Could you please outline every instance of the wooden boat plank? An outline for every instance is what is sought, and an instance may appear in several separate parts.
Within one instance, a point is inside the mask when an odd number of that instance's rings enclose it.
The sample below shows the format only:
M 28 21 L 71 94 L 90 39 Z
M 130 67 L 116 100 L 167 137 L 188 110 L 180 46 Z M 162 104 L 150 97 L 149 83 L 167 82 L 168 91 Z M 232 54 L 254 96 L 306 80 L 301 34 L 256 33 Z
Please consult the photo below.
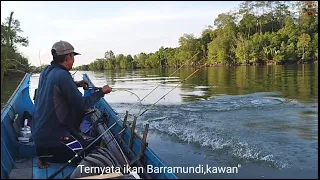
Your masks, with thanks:
M 11 173 L 10 174 L 10 178 L 8 179 L 32 179 L 32 167 L 29 166 L 28 168 L 24 168 L 12 169 Z

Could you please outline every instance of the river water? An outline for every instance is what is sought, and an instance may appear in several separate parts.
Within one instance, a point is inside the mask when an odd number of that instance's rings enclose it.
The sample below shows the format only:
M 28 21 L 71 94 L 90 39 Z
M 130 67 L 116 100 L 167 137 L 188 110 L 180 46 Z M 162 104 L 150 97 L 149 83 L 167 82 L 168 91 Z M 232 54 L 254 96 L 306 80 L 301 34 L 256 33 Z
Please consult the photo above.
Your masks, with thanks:
M 74 80 L 80 80 L 83 73 L 87 73 L 96 86 L 102 86 L 107 84 L 114 88 L 113 92 L 105 96 L 106 101 L 123 117 L 125 111 L 130 109 L 129 114 L 138 115 L 170 90 L 170 93 L 142 116 L 138 118 L 137 129 L 140 134 L 143 130 L 146 123 L 150 125 L 148 137 L 149 146 L 161 159 L 165 164 L 171 167 L 194 167 L 203 166 L 205 171 L 207 167 L 221 168 L 228 167 L 238 167 L 238 173 L 215 173 L 212 168 L 206 174 L 198 173 L 177 173 L 178 178 L 318 178 L 318 65 L 309 65 L 272 66 L 256 67 L 213 67 L 201 69 L 182 84 L 180 82 L 197 69 L 193 68 L 184 68 L 173 75 L 164 82 L 165 78 L 173 73 L 175 69 L 132 70 L 122 70 L 98 72 L 76 72 Z M 19 78 L 6 78 L 2 93 L 2 105 L 8 100 L 11 94 L 19 83 Z M 31 77 L 30 92 L 32 98 L 40 75 L 36 74 Z M 158 88 L 140 103 L 138 101 L 160 84 Z M 129 120 L 134 119 L 130 116 Z

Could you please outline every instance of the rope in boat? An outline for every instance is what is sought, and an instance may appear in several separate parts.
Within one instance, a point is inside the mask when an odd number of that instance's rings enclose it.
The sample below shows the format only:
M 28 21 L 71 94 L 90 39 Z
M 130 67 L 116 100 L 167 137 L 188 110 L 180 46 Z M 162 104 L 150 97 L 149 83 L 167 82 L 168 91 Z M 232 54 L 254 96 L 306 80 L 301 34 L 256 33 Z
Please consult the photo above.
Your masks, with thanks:
M 102 173 L 98 171 L 97 172 L 93 171 L 91 171 L 88 173 L 82 172 L 81 170 L 81 166 L 88 167 L 121 167 L 118 161 L 117 160 L 110 151 L 106 148 L 99 148 L 87 156 L 83 158 L 83 159 L 77 167 L 72 173 L 69 178 L 71 179 L 78 178 L 95 175 L 99 175 Z
M 108 133 L 111 128 L 117 124 L 117 121 L 115 122 L 107 129 L 100 135 L 87 146 L 81 150 L 81 151 L 77 153 L 69 160 L 54 173 L 47 178 L 48 179 L 52 179 L 56 176 L 65 168 L 70 164 L 71 164 L 71 162 L 79 156 L 81 155 L 97 141 L 107 133 Z
M 120 164 L 120 163 L 111 151 L 104 147 L 100 147 L 99 149 L 94 150 L 87 156 L 83 158 L 79 165 L 82 165 L 86 167 L 119 167 L 120 171 L 122 171 L 122 173 L 126 173 Z M 79 166 L 77 166 L 77 168 L 72 172 L 68 175 L 64 177 L 64 179 L 84 177 L 90 175 L 97 175 L 95 174 L 87 174 L 86 172 L 84 176 L 81 172 L 81 170 L 79 173 Z M 121 129 L 119 133 L 118 133 L 114 136 L 107 142 L 106 142 L 105 146 L 107 145 L 115 139 L 115 137 L 120 135 L 125 129 L 124 127 L 123 129 Z M 129 167 L 130 165 L 128 162 L 127 166 Z M 124 155 L 125 159 L 127 158 Z

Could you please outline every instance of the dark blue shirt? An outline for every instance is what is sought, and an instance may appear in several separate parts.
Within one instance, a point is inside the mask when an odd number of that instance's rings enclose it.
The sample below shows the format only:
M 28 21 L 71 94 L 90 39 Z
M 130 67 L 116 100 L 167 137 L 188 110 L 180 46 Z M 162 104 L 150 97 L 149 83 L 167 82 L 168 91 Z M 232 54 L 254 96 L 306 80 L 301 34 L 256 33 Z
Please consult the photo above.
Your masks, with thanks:
M 60 138 L 69 134 L 70 136 L 69 127 L 74 125 L 77 121 L 79 121 L 77 113 L 85 111 L 90 108 L 104 96 L 103 92 L 101 90 L 87 97 L 83 97 L 81 92 L 80 92 L 68 70 L 63 66 L 56 64 L 52 64 L 48 66 L 41 72 L 37 91 L 35 101 L 33 118 L 33 122 L 31 127 L 33 139 L 37 147 L 49 147 L 58 146 L 60 143 Z

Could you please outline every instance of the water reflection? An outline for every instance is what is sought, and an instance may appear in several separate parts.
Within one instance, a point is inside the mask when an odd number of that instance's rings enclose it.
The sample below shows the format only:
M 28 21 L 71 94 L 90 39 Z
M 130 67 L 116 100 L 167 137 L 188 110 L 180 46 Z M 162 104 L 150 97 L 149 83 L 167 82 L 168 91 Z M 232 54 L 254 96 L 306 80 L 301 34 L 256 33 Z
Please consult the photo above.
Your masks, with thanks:
M 3 85 L 1 91 L 1 109 L 5 105 L 19 84 L 23 77 L 24 76 L 19 77 L 11 76 L 9 77 L 5 77 L 3 83 Z
M 87 73 L 94 83 L 98 86 L 102 86 L 108 84 L 118 90 L 105 97 L 111 102 L 133 103 L 137 101 L 129 94 L 120 90 L 122 88 L 129 89 L 140 96 L 144 96 L 161 83 L 162 83 L 143 103 L 149 104 L 154 102 L 168 91 L 177 86 L 161 103 L 179 103 L 203 100 L 223 94 L 233 95 L 248 94 L 258 92 L 280 92 L 274 97 L 281 97 L 289 99 L 294 99 L 303 103 L 318 103 L 318 65 L 292 65 L 290 66 L 268 66 L 258 67 L 260 66 L 249 67 L 245 66 L 241 67 L 210 67 L 201 69 L 182 84 L 179 83 L 197 69 L 195 68 L 183 68 L 176 73 L 169 79 L 165 81 L 163 80 L 176 70 L 172 68 L 165 69 L 117 70 L 110 70 L 102 72 L 84 72 L 78 71 L 75 75 L 76 80 L 81 79 L 83 73 Z M 21 78 L 6 77 L 4 81 L 4 90 L 2 90 L 2 104 L 5 103 L 18 84 Z M 31 78 L 31 95 L 38 82 L 39 75 L 37 74 Z
M 277 66 L 249 67 L 245 66 L 241 67 L 215 67 L 203 68 L 175 89 L 170 96 L 171 102 L 177 103 L 188 102 L 196 100 L 206 99 L 210 97 L 222 94 L 236 95 L 243 94 L 248 94 L 258 92 L 280 92 L 279 97 L 283 97 L 289 99 L 295 99 L 304 103 L 313 103 L 318 102 L 318 66 L 314 65 L 293 65 L 289 66 Z M 147 70 L 143 69 L 134 71 L 130 70 L 110 70 L 102 72 L 93 72 L 91 77 L 95 84 L 101 86 L 104 84 L 109 84 L 116 88 L 128 88 L 143 96 L 146 94 L 160 83 L 164 83 L 154 93 L 152 98 L 147 99 L 145 103 L 151 103 L 172 88 L 178 85 L 180 81 L 184 79 L 196 70 L 196 68 L 184 68 L 175 74 L 168 80 L 163 82 L 164 78 L 167 77 L 175 71 L 175 69 L 157 69 Z M 117 96 L 113 99 L 124 103 L 128 101 L 127 96 L 121 97 L 120 92 L 110 95 L 110 97 Z

